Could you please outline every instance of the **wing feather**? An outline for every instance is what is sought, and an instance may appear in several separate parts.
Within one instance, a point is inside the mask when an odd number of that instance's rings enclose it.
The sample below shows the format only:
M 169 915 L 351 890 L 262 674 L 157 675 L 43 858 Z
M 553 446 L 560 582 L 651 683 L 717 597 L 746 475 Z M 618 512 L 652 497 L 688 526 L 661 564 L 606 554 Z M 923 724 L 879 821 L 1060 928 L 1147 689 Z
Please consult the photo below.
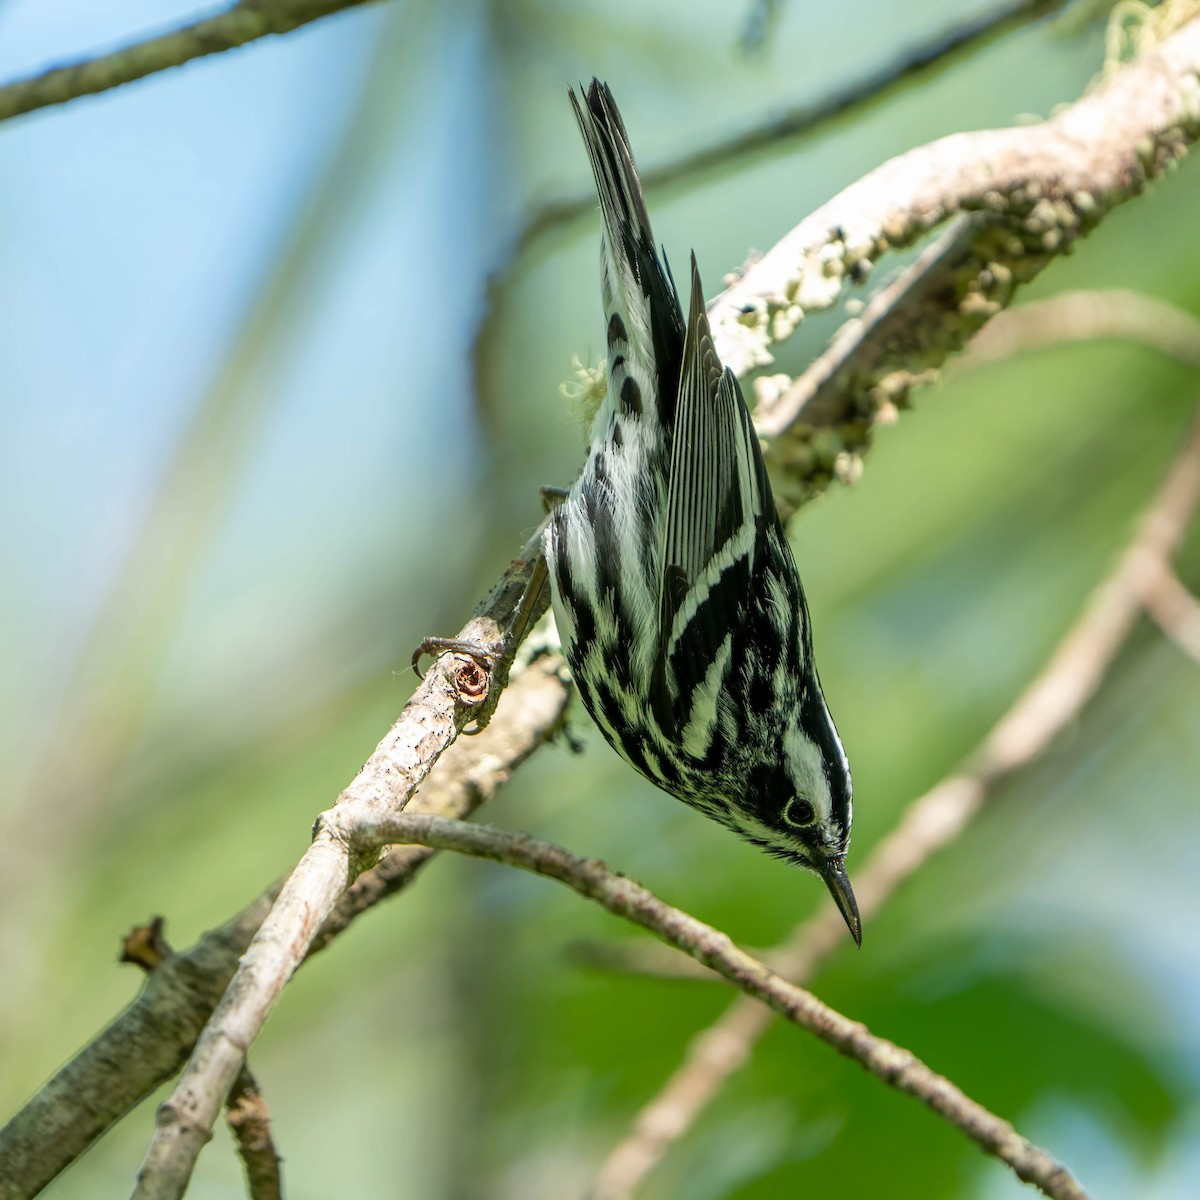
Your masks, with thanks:
M 768 514 L 773 514 L 773 503 L 754 428 L 734 374 L 720 366 L 704 306 L 703 291 L 693 254 L 690 303 L 677 401 L 662 547 L 660 591 L 660 641 L 653 701 L 661 721 L 674 714 L 669 726 L 678 729 L 690 716 L 680 708 L 701 699 L 710 664 L 717 659 L 728 634 L 742 625 L 755 553 Z

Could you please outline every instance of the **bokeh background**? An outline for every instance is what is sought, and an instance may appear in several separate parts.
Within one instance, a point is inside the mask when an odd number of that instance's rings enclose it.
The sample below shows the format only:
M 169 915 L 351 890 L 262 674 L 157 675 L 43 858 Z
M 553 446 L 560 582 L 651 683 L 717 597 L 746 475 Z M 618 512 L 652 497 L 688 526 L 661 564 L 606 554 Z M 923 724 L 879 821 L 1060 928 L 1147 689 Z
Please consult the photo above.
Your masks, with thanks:
M 158 912 L 177 947 L 229 916 L 303 852 L 312 820 L 362 763 L 412 689 L 407 653 L 424 633 L 453 631 L 539 518 L 538 484 L 568 482 L 583 457 L 580 418 L 558 385 L 603 348 L 593 213 L 512 250 L 539 207 L 591 187 L 564 88 L 595 73 L 613 84 L 643 167 L 663 165 L 874 72 L 987 4 L 784 1 L 757 53 L 741 45 L 749 3 L 395 0 L 0 127 L 0 1103 L 6 1115 L 138 990 L 137 971 L 114 963 L 122 932 Z M 1200 689 L 1196 666 L 1143 623 L 1095 700 L 1045 759 L 1003 789 L 964 837 L 925 869 L 815 981 L 819 995 L 915 1052 L 1062 1157 L 1103 1200 L 1200 1196 Z M 854 766 L 858 804 L 852 867 L 917 794 L 955 766 L 1031 678 L 1130 533 L 1195 408 L 1198 380 L 1144 348 L 1104 344 L 1049 350 L 951 378 L 878 438 L 861 481 L 805 508 L 792 531 L 814 613 L 822 675 Z M 293 1197 L 576 1197 L 690 1039 L 729 1002 L 722 985 L 642 979 L 581 967 L 568 952 L 575 940 L 639 937 L 555 885 L 487 864 L 443 858 L 403 897 L 366 917 L 290 985 L 254 1052 Z M 796 1030 L 777 1028 L 645 1189 L 646 1197 L 1014 1198 L 1024 1191 L 952 1129 Z M 651 190 L 655 230 L 677 262 L 694 246 L 709 285 L 881 160 L 945 133 L 1046 115 L 1083 92 L 1105 54 L 1102 7 L 1019 28 L 849 118 Z M 484 815 L 599 856 L 751 946 L 779 941 L 823 890 L 652 789 L 621 764 L 576 710 L 582 757 L 554 745 L 534 758 Z M 1193 160 L 1111 218 L 1028 294 L 1091 286 L 1130 286 L 1200 312 L 1200 162 Z M 116 45 L 197 15 L 190 3 L 5 0 L 0 5 L 0 80 Z M 152 1129 L 148 1101 L 47 1191 L 59 1200 L 126 1194 Z M 239 1165 L 220 1131 L 191 1187 L 197 1199 L 242 1196 Z M 1200 580 L 1200 544 L 1192 537 L 1180 561 L 1184 580 Z M 787 353 L 812 353 L 829 324 Z

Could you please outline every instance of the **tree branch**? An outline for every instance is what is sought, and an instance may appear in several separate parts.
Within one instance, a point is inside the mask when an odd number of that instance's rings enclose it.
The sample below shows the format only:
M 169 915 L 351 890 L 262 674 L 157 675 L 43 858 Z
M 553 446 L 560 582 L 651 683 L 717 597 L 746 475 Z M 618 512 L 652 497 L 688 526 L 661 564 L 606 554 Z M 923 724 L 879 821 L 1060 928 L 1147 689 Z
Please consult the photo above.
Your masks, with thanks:
M 245 1168 L 249 1200 L 283 1200 L 281 1162 L 271 1136 L 268 1111 L 257 1083 L 247 1067 L 243 1066 L 227 1099 L 226 1117 Z
M 1039 756 L 1083 709 L 1126 640 L 1143 608 L 1145 581 L 1174 555 L 1200 502 L 1200 420 L 1199 416 L 1111 575 L 1098 586 L 1046 666 L 959 769 L 909 806 L 894 831 L 877 844 L 855 878 L 855 891 L 863 921 L 879 911 L 899 885 L 962 833 L 992 791 Z M 708 1028 L 694 1038 L 683 1061 L 657 1095 L 639 1113 L 630 1134 L 615 1147 L 599 1170 L 594 1200 L 622 1200 L 630 1196 L 715 1097 L 729 1077 L 746 1062 L 755 1043 L 770 1025 L 770 1014 L 747 999 L 739 998 Z M 808 980 L 822 961 L 844 942 L 845 925 L 835 906 L 827 904 L 798 928 L 786 948 L 771 957 L 776 970 L 789 979 Z
M 131 1006 L 57 1072 L 0 1132 L 0 1198 L 22 1200 L 39 1192 L 115 1122 L 179 1070 L 232 977 L 239 959 L 262 923 L 281 886 L 276 884 L 228 923 L 204 937 L 188 952 L 171 956 L 148 977 L 145 987 Z M 411 809 L 461 818 L 492 797 L 516 768 L 560 727 L 568 695 L 559 658 L 544 655 L 522 670 L 514 669 L 512 682 L 502 698 L 498 716 L 481 735 L 457 742 L 443 755 L 437 772 L 411 800 Z M 346 892 L 317 936 L 310 953 L 323 948 L 361 913 L 406 886 L 435 852 L 424 847 L 408 846 L 396 848 Z
M 1007 310 L 980 331 L 956 365 L 960 368 L 974 368 L 1012 357 L 1015 353 L 1079 342 L 1106 340 L 1125 340 L 1153 349 L 1185 365 L 1200 368 L 1200 319 L 1177 306 L 1146 294 L 1123 289 L 1096 289 L 1060 293 L 1045 300 L 1028 302 Z
M 5 1200 L 22 1200 L 32 1197 L 155 1086 L 143 1081 L 169 1079 L 179 1068 L 226 987 L 235 963 L 269 910 L 272 896 L 269 892 L 187 952 L 170 958 L 149 975 L 135 1003 L 58 1071 L 0 1131 L 0 1196 Z
M 1194 661 L 1200 664 L 1200 603 L 1167 564 L 1161 563 L 1147 572 L 1142 587 L 1142 599 L 1146 612 L 1178 649 Z
M 0 87 L 0 121 L 87 95 L 99 93 L 198 58 L 229 50 L 269 35 L 282 34 L 336 12 L 363 4 L 366 0 L 243 0 L 228 10 L 169 32 L 97 57 L 51 68 Z
M 920 1100 L 987 1151 L 1004 1161 L 1018 1177 L 1058 1200 L 1086 1200 L 1086 1194 L 1067 1169 L 905 1049 L 876 1036 L 860 1023 L 850 1020 L 803 989 L 789 983 L 733 943 L 728 936 L 660 900 L 641 885 L 610 870 L 598 859 L 583 859 L 554 844 L 521 834 L 423 815 L 398 814 L 378 820 L 369 818 L 344 827 L 348 837 L 365 844 L 405 840 L 502 862 L 561 882 L 615 914 L 639 925 L 723 976 L 747 995 L 826 1042 L 889 1085 Z
M 887 292 L 886 303 L 869 305 L 862 321 L 849 323 L 826 354 L 793 383 L 772 379 L 760 388 L 756 422 L 776 439 L 769 444 L 781 500 L 793 507 L 834 476 L 839 457 L 863 451 L 878 415 L 906 406 L 908 395 L 1011 299 L 1018 285 L 1025 282 L 1185 153 L 1200 132 L 1200 18 L 1196 18 L 1131 65 L 1041 125 L 951 135 L 892 160 L 859 180 L 805 219 L 713 302 L 709 312 L 720 357 L 741 376 L 772 361 L 770 346 L 789 337 L 810 311 L 832 307 L 886 250 L 911 245 L 948 218 L 966 213 L 934 251 Z
M 883 252 L 912 244 L 956 212 L 974 212 L 1015 221 L 1010 236 L 1019 239 L 1001 258 L 1022 259 L 1029 250 L 1060 254 L 1113 208 L 1135 195 L 1183 154 L 1200 132 L 1200 17 L 1083 98 L 1042 124 L 951 135 L 897 157 L 865 175 L 799 224 L 766 254 L 752 263 L 712 307 L 709 315 L 721 360 L 740 374 L 773 361 L 768 347 L 791 334 L 808 310 L 832 307 L 849 283 L 857 282 Z M 996 278 L 989 286 L 1006 300 L 1008 279 Z
M 462 652 L 443 654 L 414 694 L 383 741 L 331 809 L 317 819 L 312 844 L 287 881 L 244 955 L 229 985 L 205 1027 L 171 1096 L 160 1106 L 155 1132 L 138 1175 L 135 1200 L 183 1196 L 200 1151 L 208 1140 L 221 1105 L 276 1000 L 345 891 L 372 862 L 350 844 L 343 832 L 349 823 L 377 819 L 402 810 L 440 756 L 469 723 L 484 726 L 507 680 L 509 659 L 500 656 L 494 663 Z M 495 648 L 503 645 L 540 558 L 540 527 L 456 640 L 461 643 Z M 548 598 L 540 587 L 536 598 L 543 611 Z

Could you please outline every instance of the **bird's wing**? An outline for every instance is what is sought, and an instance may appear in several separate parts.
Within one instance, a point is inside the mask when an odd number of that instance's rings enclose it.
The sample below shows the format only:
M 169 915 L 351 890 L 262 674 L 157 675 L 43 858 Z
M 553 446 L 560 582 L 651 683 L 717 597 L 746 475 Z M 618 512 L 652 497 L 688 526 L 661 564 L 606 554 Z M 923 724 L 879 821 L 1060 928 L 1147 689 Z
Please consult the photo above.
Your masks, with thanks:
M 654 700 L 661 721 L 670 709 L 677 727 L 704 690 L 715 696 L 715 683 L 732 651 L 732 632 L 741 627 L 749 597 L 757 544 L 767 521 L 774 519 L 774 506 L 756 434 L 735 376 L 717 358 L 704 305 L 702 286 L 693 254 L 690 307 L 676 407 L 662 549 L 660 592 L 660 640 Z

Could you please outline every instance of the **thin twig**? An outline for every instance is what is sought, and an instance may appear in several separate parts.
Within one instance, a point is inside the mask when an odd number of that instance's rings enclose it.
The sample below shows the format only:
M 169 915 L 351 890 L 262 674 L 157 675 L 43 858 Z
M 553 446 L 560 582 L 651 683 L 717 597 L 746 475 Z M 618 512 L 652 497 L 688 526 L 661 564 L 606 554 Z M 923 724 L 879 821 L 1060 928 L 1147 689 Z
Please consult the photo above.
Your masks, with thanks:
M 244 0 L 226 11 L 163 34 L 93 58 L 54 67 L 0 87 L 0 121 L 52 105 L 99 93 L 205 56 L 229 50 L 269 35 L 282 34 L 333 13 L 363 4 L 366 0 Z
M 256 1080 L 247 1067 L 243 1065 L 227 1098 L 226 1117 L 245 1168 L 249 1200 L 283 1200 L 281 1161 L 271 1135 L 268 1110 Z
M 634 922 L 723 976 L 746 994 L 820 1038 L 889 1085 L 920 1100 L 987 1151 L 1004 1161 L 1018 1177 L 1058 1200 L 1085 1200 L 1085 1193 L 1068 1170 L 942 1076 L 934 1072 L 909 1051 L 871 1033 L 865 1026 L 845 1017 L 803 989 L 786 981 L 732 942 L 727 935 L 662 901 L 642 886 L 608 869 L 600 860 L 580 858 L 561 847 L 523 834 L 422 815 L 401 814 L 377 820 L 367 818 L 346 831 L 366 844 L 408 840 L 501 862 L 559 881 L 618 916 Z
M 722 139 L 640 172 L 644 188 L 649 191 L 710 170 L 729 166 L 755 154 L 804 136 L 826 125 L 884 101 L 891 94 L 916 80 L 949 68 L 963 57 L 1018 27 L 1063 8 L 1070 0 L 1011 0 L 991 12 L 969 17 L 851 82 L 813 103 L 790 107 L 733 136 Z M 515 240 L 507 262 L 498 268 L 498 276 L 543 236 L 562 225 L 592 213 L 596 206 L 594 189 L 582 194 L 546 204 L 532 212 Z
M 1172 569 L 1166 563 L 1159 563 L 1143 582 L 1142 599 L 1146 612 L 1178 649 L 1200 664 L 1200 602 L 1184 585 Z
M 515 673 L 500 702 L 498 716 L 480 735 L 454 743 L 439 762 L 438 769 L 413 798 L 408 810 L 453 818 L 468 817 L 492 797 L 536 750 L 547 743 L 561 730 L 571 692 L 564 660 L 557 654 L 545 654 Z M 362 874 L 345 893 L 313 942 L 309 956 L 325 948 L 358 916 L 409 885 L 419 869 L 435 855 L 430 849 L 415 845 L 393 847 L 378 865 Z
M 955 369 L 974 368 L 1012 357 L 1015 353 L 1079 342 L 1106 340 L 1128 340 L 1160 352 L 1186 365 L 1200 367 L 1200 319 L 1178 306 L 1144 293 L 1123 289 L 1098 289 L 1067 292 L 1010 308 L 984 327 L 955 364 Z
M 877 845 L 855 877 L 855 890 L 863 920 L 878 912 L 898 886 L 961 833 L 996 787 L 1035 759 L 1083 709 L 1126 640 L 1142 609 L 1144 579 L 1174 555 L 1200 501 L 1200 420 L 1199 416 L 1113 572 L 1096 588 L 1046 666 L 959 769 L 909 806 L 895 829 Z M 596 1200 L 620 1200 L 629 1197 L 720 1091 L 728 1077 L 747 1061 L 751 1049 L 770 1024 L 769 1013 L 741 997 L 690 1044 L 684 1060 L 659 1092 L 640 1112 L 630 1133 L 614 1148 L 598 1172 Z M 790 979 L 805 980 L 844 939 L 845 926 L 836 908 L 826 904 L 798 928 L 784 951 L 773 960 L 777 970 Z

